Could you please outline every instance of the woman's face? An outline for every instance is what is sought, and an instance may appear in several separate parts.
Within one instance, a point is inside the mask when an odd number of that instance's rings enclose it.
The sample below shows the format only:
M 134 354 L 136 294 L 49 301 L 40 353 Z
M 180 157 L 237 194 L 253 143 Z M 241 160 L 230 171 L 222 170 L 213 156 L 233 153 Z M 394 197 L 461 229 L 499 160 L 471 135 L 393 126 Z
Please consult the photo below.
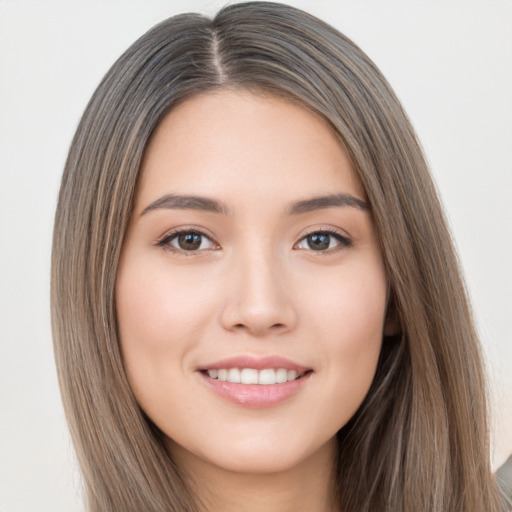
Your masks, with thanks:
M 240 472 L 274 472 L 290 469 L 334 452 L 336 432 L 352 417 L 367 393 L 375 373 L 384 328 L 387 284 L 383 261 L 362 185 L 344 150 L 324 120 L 301 107 L 284 100 L 245 92 L 221 91 L 190 98 L 170 112 L 156 131 L 145 155 L 139 187 L 117 277 L 116 300 L 123 355 L 129 381 L 142 410 L 167 435 L 169 450 L 185 464 L 200 464 Z

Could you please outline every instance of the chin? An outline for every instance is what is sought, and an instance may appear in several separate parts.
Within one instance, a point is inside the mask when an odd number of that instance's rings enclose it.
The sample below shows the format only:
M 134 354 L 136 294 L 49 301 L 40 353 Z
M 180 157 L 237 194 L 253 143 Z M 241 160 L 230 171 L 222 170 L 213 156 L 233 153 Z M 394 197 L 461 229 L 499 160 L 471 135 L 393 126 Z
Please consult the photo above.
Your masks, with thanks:
M 239 474 L 256 474 L 260 475 L 282 473 L 289 471 L 300 465 L 302 461 L 302 457 L 284 457 L 277 453 L 263 453 L 260 449 L 257 453 L 250 453 L 234 456 L 222 457 L 210 462 L 223 470 Z
M 294 439 L 288 435 L 284 439 L 280 436 L 272 438 L 268 437 L 248 436 L 243 439 L 237 440 L 227 436 L 222 442 L 201 447 L 184 447 L 169 439 L 168 446 L 172 455 L 190 463 L 192 457 L 197 463 L 237 474 L 250 474 L 257 475 L 284 473 L 298 469 L 309 462 L 311 458 L 327 456 L 331 457 L 336 448 L 336 441 L 335 437 L 323 442 L 313 444 L 306 439 L 298 438 Z

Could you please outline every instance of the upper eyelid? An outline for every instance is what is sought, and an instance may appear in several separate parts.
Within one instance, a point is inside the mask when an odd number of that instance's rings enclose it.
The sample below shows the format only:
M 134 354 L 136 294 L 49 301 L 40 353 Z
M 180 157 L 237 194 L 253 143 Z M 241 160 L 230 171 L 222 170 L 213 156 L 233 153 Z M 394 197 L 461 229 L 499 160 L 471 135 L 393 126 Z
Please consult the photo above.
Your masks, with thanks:
M 348 248 L 353 245 L 352 237 L 346 234 L 343 234 L 337 230 L 330 228 L 324 228 L 322 229 L 315 229 L 303 235 L 294 245 L 294 247 L 304 240 L 307 237 L 313 234 L 320 233 L 326 233 L 333 236 L 346 248 Z M 311 250 L 312 252 L 321 253 L 325 253 L 330 252 L 335 250 L 333 249 L 328 249 L 323 251 L 315 251 Z
M 209 240 L 216 245 L 220 246 L 220 245 L 213 236 L 207 233 L 202 229 L 191 226 L 186 226 L 188 227 L 183 227 L 172 229 L 168 231 L 163 235 L 156 240 L 155 245 L 163 246 L 168 244 L 172 239 L 182 233 L 189 233 L 193 232 L 205 237 Z
M 350 238 L 351 237 L 342 230 L 332 227 L 316 227 L 309 230 L 302 235 L 301 239 L 309 235 L 316 233 L 325 233 L 336 234 L 342 237 L 346 238 Z
M 316 227 L 310 230 L 301 235 L 301 237 L 297 240 L 301 241 L 306 237 L 313 234 L 318 233 L 326 233 L 336 235 L 341 238 L 352 242 L 353 239 L 352 236 L 345 231 L 340 229 L 329 226 L 325 226 L 323 227 Z

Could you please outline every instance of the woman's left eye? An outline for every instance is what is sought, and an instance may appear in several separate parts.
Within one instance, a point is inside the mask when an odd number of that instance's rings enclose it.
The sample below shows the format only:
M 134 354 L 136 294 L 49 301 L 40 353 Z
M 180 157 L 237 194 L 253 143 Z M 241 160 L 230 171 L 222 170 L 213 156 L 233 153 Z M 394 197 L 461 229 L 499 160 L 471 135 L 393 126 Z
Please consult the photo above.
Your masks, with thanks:
M 175 232 L 167 236 L 157 244 L 164 247 L 168 247 L 174 250 L 188 252 L 192 252 L 215 248 L 216 244 L 208 237 L 204 234 L 200 232 L 192 230 L 183 231 Z
M 318 231 L 309 234 L 300 240 L 296 246 L 299 249 L 306 249 L 321 252 L 328 251 L 337 248 L 349 248 L 352 244 L 350 239 L 338 233 L 329 231 Z

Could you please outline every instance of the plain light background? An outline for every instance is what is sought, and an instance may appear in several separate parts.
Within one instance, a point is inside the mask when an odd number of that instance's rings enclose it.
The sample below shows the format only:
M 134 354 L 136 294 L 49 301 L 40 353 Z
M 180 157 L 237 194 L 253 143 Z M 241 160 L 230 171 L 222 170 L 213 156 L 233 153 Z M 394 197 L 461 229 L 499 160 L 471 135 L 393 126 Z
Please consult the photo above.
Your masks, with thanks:
M 74 512 L 82 510 L 80 481 L 61 406 L 53 358 L 49 314 L 49 273 L 52 224 L 60 177 L 68 147 L 82 111 L 99 80 L 122 51 L 152 25 L 177 12 L 192 11 L 213 15 L 226 1 L 40 1 L 0 0 L 0 512 Z M 499 465 L 512 451 L 512 138 L 512 1 L 487 1 L 297 0 L 287 2 L 323 18 L 353 39 L 377 63 L 399 95 L 419 135 L 437 182 L 460 255 L 486 353 L 493 392 L 493 466 Z

